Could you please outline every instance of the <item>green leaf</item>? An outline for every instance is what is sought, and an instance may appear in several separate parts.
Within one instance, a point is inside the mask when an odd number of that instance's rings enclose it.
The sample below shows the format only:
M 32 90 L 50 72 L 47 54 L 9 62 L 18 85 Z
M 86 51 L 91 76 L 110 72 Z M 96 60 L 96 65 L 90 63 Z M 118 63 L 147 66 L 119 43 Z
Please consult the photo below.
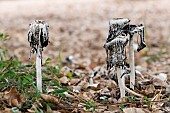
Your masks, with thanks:
M 59 94 L 62 98 L 66 98 L 66 95 L 62 93 Z
M 8 35 L 6 35 L 2 33 L 0 33 L 0 38 L 4 40 L 5 40 L 9 39 Z
M 50 78 L 42 78 L 42 79 L 43 82 L 47 82 L 53 80 Z
M 47 58 L 44 65 L 48 65 L 52 59 L 51 58 Z
M 142 98 L 146 101 L 150 100 L 145 96 Z
M 71 72 L 70 71 L 67 75 L 69 79 L 70 77 L 70 80 L 73 76 L 73 73 Z
M 124 107 L 125 108 L 124 104 L 120 104 L 119 107 L 123 112 Z
M 12 107 L 11 111 L 14 113 L 18 113 L 19 111 L 20 110 L 16 107 Z
M 149 108 L 151 104 L 151 103 L 149 99 L 145 96 L 143 98 L 146 102 L 146 104 Z
M 34 65 L 32 64 L 28 64 L 24 66 L 28 67 L 32 67 Z
M 8 70 L 6 73 L 5 72 L 3 76 L 6 77 L 10 77 L 8 78 L 12 79 L 16 76 L 16 72 L 12 70 Z
M 92 108 L 92 112 L 96 111 L 95 110 L 95 105 L 94 101 L 89 101 L 91 102 L 86 102 L 86 110 L 90 109 L 91 108 Z
M 128 98 L 132 101 L 135 101 L 136 99 L 136 97 L 135 96 L 131 96 Z
M 63 93 L 69 89 L 62 88 L 64 89 L 61 89 L 55 90 L 55 93 L 59 94 L 57 93 Z

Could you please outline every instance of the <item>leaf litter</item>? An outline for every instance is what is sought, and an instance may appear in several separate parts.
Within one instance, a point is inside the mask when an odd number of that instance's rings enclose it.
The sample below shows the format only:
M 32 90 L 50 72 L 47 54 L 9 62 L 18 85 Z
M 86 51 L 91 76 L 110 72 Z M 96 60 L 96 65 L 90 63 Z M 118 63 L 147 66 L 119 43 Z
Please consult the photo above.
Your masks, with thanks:
M 52 57 L 53 61 L 50 62 L 54 63 L 57 62 L 56 56 L 58 55 L 57 48 L 62 48 L 61 56 L 62 56 L 62 66 L 58 75 L 54 77 L 50 74 L 46 73 L 44 76 L 51 80 L 52 78 L 63 86 L 71 88 L 71 90 L 67 90 L 59 86 L 46 83 L 45 82 L 47 94 L 41 94 L 35 100 L 30 107 L 26 108 L 27 112 L 35 112 L 40 108 L 49 112 L 62 112 L 60 113 L 69 112 L 92 112 L 92 111 L 104 113 L 117 112 L 123 112 L 127 113 L 131 112 L 142 113 L 156 112 L 154 113 L 169 112 L 170 110 L 170 102 L 169 100 L 170 96 L 169 69 L 170 59 L 168 51 L 168 46 L 170 41 L 163 37 L 168 37 L 166 25 L 170 25 L 170 23 L 166 23 L 169 17 L 169 15 L 162 12 L 168 12 L 168 7 L 158 7 L 156 2 L 148 0 L 146 4 L 149 4 L 146 9 L 142 1 L 135 1 L 138 5 L 133 5 L 134 9 L 125 7 L 130 7 L 127 3 L 128 1 L 112 1 L 102 2 L 103 6 L 94 0 L 91 2 L 102 9 L 93 9 L 94 6 L 82 1 L 77 3 L 72 2 L 68 2 L 62 7 L 58 5 L 60 12 L 56 10 L 57 15 L 52 13 L 47 13 L 51 19 L 45 18 L 48 20 L 50 25 L 56 23 L 55 27 L 51 25 L 51 42 L 47 50 L 44 50 L 45 53 L 44 58 Z M 126 13 L 130 11 L 137 15 L 133 18 L 136 22 L 144 20 L 146 21 L 147 31 L 147 39 L 148 47 L 144 52 L 139 54 L 135 52 L 136 70 L 136 84 L 134 92 L 143 96 L 141 97 L 136 96 L 132 93 L 126 92 L 126 98 L 119 98 L 120 94 L 117 82 L 117 79 L 113 73 L 109 78 L 107 74 L 104 52 L 102 46 L 106 37 L 109 17 L 113 17 L 122 16 L 131 18 L 133 17 L 132 13 Z M 7 47 L 10 51 L 10 54 L 17 54 L 21 61 L 28 62 L 23 59 L 27 59 L 29 52 L 25 49 L 18 47 L 29 47 L 22 42 L 26 42 L 23 36 L 25 36 L 27 30 L 25 25 L 22 25 L 18 28 L 16 27 L 18 22 L 16 20 L 20 17 L 11 15 L 10 19 L 5 21 L 8 22 L 12 18 L 13 22 L 6 32 L 19 41 L 16 43 L 11 43 L 14 39 L 9 40 Z M 28 100 L 23 93 L 19 92 L 20 89 L 14 87 L 3 89 L 0 93 L 1 100 L 0 104 L 2 112 L 10 112 L 13 108 L 13 111 L 23 105 Z M 28 11 L 28 15 L 23 14 L 21 19 L 24 23 L 28 23 L 31 21 L 27 18 L 31 15 Z M 129 77 L 127 74 L 126 79 L 126 85 L 129 89 Z M 52 107 L 48 107 L 41 103 L 42 101 L 52 105 Z M 2 18 L 0 21 L 3 27 L 7 25 Z M 112 14 L 118 7 L 121 7 L 117 14 Z M 163 2 L 158 1 L 162 6 L 166 6 L 166 0 Z M 38 13 L 40 12 L 33 12 L 40 17 L 46 18 Z M 80 9 L 82 4 L 84 6 L 85 10 Z M 72 12 L 80 10 L 76 15 Z M 64 15 L 66 12 L 68 15 L 66 20 Z M 58 3 L 53 1 L 55 5 Z M 89 19 L 84 17 L 92 17 Z M 55 9 L 53 5 L 50 6 Z M 22 34 L 19 32 L 23 30 Z M 74 11 L 68 10 L 69 8 Z M 137 8 L 141 6 L 141 9 Z M 92 11 L 96 11 L 96 14 Z M 114 4 L 115 7 L 111 6 Z

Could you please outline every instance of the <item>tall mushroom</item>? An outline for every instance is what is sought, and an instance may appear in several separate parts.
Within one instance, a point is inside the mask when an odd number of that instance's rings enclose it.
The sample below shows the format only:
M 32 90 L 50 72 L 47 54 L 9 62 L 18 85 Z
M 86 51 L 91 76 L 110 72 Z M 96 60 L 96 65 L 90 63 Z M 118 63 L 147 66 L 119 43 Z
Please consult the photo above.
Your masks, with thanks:
M 126 58 L 125 47 L 127 45 L 128 41 L 128 37 L 126 36 L 119 36 L 117 37 L 111 41 L 105 44 L 104 47 L 106 50 L 107 51 L 109 52 L 108 60 L 109 64 L 108 65 L 110 70 L 114 65 L 116 73 L 118 80 L 118 84 L 120 89 L 120 93 L 121 97 L 125 97 L 125 80 L 123 75 L 122 77 L 123 72 L 122 74 L 122 69 L 123 69 L 126 62 Z
M 129 55 L 130 69 L 131 70 L 130 77 L 130 88 L 134 89 L 135 83 L 135 68 L 134 53 L 134 41 L 133 36 L 136 32 L 137 33 L 140 35 L 140 45 L 139 45 L 137 50 L 138 52 L 144 48 L 146 47 L 146 45 L 144 39 L 144 27 L 142 24 L 138 26 L 134 25 L 129 25 L 129 26 L 128 30 L 129 28 L 128 34 L 130 35 L 129 44 Z
M 125 90 L 124 92 L 125 87 L 123 75 L 128 73 L 132 73 L 130 75 L 130 86 L 133 90 L 134 89 L 135 81 L 135 74 L 134 55 L 134 46 L 133 48 L 134 42 L 133 37 L 135 33 L 138 33 L 140 36 L 140 43 L 137 50 L 138 52 L 144 48 L 146 47 L 146 45 L 144 39 L 144 27 L 141 23 L 141 25 L 133 25 L 129 24 L 130 20 L 126 18 L 114 18 L 116 19 L 111 19 L 109 22 L 109 34 L 105 44 L 104 47 L 106 51 L 107 57 L 106 56 L 107 65 L 107 69 L 110 71 L 112 67 L 116 67 L 115 68 L 118 78 L 118 82 L 121 94 L 121 98 L 125 96 Z M 129 54 L 130 70 L 131 71 L 127 70 L 128 65 L 126 61 L 126 54 L 125 47 L 127 44 L 129 40 Z M 121 72 L 122 69 L 126 69 L 126 72 L 124 73 Z M 127 38 L 129 34 L 129 36 L 131 37 Z
M 36 20 L 29 25 L 28 36 L 28 41 L 30 44 L 30 56 L 36 52 L 36 70 L 37 88 L 41 93 L 42 91 L 42 77 L 41 72 L 42 58 L 42 54 L 43 48 L 47 46 L 48 44 L 49 35 L 48 30 L 49 26 L 45 21 L 41 20 Z

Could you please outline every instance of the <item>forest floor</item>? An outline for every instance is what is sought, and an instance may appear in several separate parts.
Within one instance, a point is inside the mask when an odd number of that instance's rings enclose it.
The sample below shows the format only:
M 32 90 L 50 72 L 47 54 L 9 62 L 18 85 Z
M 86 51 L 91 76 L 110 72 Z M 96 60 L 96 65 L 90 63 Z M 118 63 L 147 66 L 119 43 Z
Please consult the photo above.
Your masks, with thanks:
M 0 32 L 7 35 L 11 38 L 3 43 L 3 47 L 8 50 L 7 56 L 10 57 L 16 55 L 23 64 L 27 64 L 36 60 L 34 55 L 29 61 L 30 49 L 27 37 L 28 29 L 31 22 L 38 19 L 46 21 L 49 25 L 50 44 L 43 50 L 43 64 L 47 58 L 52 58 L 51 65 L 58 63 L 58 56 L 61 55 L 62 65 L 61 72 L 65 73 L 58 79 L 62 85 L 77 89 L 77 86 L 80 86 L 80 90 L 76 92 L 77 98 L 81 97 L 86 100 L 94 100 L 96 105 L 101 104 L 99 97 L 100 97 L 109 92 L 108 102 L 112 103 L 120 102 L 119 98 L 119 91 L 117 87 L 117 83 L 105 78 L 106 73 L 106 55 L 105 50 L 103 47 L 107 37 L 109 28 L 109 20 L 113 18 L 128 18 L 131 20 L 131 24 L 144 24 L 145 28 L 145 39 L 147 47 L 140 52 L 135 51 L 135 61 L 136 69 L 141 72 L 143 79 L 137 75 L 137 81 L 136 92 L 145 96 L 153 101 L 160 101 L 159 103 L 153 103 L 148 107 L 144 106 L 144 111 L 141 106 L 135 105 L 130 106 L 126 104 L 126 108 L 133 108 L 134 107 L 142 109 L 141 113 L 150 111 L 155 112 L 166 112 L 170 111 L 169 104 L 161 102 L 161 99 L 169 98 L 170 90 L 170 53 L 169 49 L 170 45 L 170 13 L 169 0 L 94 0 L 49 0 L 51 1 L 43 0 L 0 0 Z M 116 107 L 111 105 L 105 104 L 105 106 L 97 106 L 94 112 L 120 112 L 120 106 Z M 89 75 L 96 71 L 98 72 L 93 81 L 99 85 L 93 88 L 83 85 L 89 82 Z M 75 76 L 82 75 L 79 79 L 79 81 L 74 75 L 71 81 L 68 77 L 64 78 L 62 77 L 68 75 L 68 70 L 77 74 Z M 88 112 L 84 108 L 80 109 L 74 107 L 74 111 Z M 57 108 L 56 111 L 65 112 L 71 109 L 65 109 L 61 107 L 62 109 Z M 73 100 L 74 106 L 82 107 L 84 105 L 81 105 Z M 127 109 L 123 112 L 129 113 Z M 135 35 L 136 39 L 135 40 L 137 43 L 137 35 Z M 146 85 L 141 87 L 142 84 Z M 116 91 L 116 94 L 113 92 Z

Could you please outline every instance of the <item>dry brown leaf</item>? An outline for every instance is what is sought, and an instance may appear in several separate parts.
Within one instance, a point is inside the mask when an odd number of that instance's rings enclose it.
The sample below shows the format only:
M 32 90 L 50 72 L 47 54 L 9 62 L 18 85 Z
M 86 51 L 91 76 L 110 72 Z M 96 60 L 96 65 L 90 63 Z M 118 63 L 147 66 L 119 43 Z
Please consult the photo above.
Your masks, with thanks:
M 106 109 L 107 111 L 107 106 L 99 106 L 94 110 L 98 113 L 101 113 L 105 111 Z
M 73 85 L 79 82 L 80 80 L 81 79 L 73 78 L 70 80 L 70 85 Z
M 59 79 L 59 80 L 61 84 L 68 84 L 69 80 L 66 76 L 64 76 Z
M 118 101 L 119 103 L 123 103 L 128 101 L 127 100 L 126 97 L 121 97 L 123 98 L 119 98 Z
M 72 86 L 73 88 L 73 92 L 75 92 L 79 93 L 81 90 L 81 86 Z
M 30 113 L 35 113 L 35 110 L 33 109 L 28 109 L 26 110 Z
M 110 90 L 106 87 L 99 92 L 100 94 L 100 96 L 106 96 L 110 97 L 111 95 L 111 94 Z
M 11 99 L 11 105 L 16 107 L 19 106 L 19 103 L 17 99 Z
M 116 82 L 112 80 L 108 79 L 110 80 L 107 80 L 107 84 L 105 85 L 107 85 L 109 89 L 114 89 L 118 87 Z
M 120 109 L 118 105 L 109 105 L 108 108 L 109 111 L 120 111 Z
M 24 95 L 23 94 L 19 94 L 17 91 L 17 88 L 16 87 L 12 87 L 10 91 L 9 92 L 5 92 L 5 94 L 3 98 L 7 100 L 5 101 L 7 101 L 9 105 L 17 107 L 21 104 L 21 101 L 22 103 L 24 99 Z
M 145 95 L 149 95 L 154 93 L 155 89 L 154 84 L 153 86 L 152 84 L 145 87 L 147 88 L 143 91 Z
M 85 91 L 87 90 L 89 83 L 85 81 L 83 81 L 79 83 L 78 86 L 81 86 L 81 89 Z
M 167 85 L 166 88 L 166 94 L 168 94 L 169 96 L 170 92 L 170 85 Z
M 75 97 L 67 92 L 62 93 L 65 94 L 66 97 L 69 98 L 75 98 Z
M 168 84 L 164 81 L 161 80 L 157 78 L 154 78 L 153 81 L 154 86 L 159 86 L 166 87 Z
M 50 95 L 42 94 L 41 93 L 41 98 L 45 101 L 49 103 L 58 104 L 59 101 L 58 98 L 55 97 Z
M 99 84 L 97 88 L 100 90 L 100 89 L 104 89 L 106 87 L 107 83 L 105 79 L 101 78 L 98 82 L 99 82 Z
M 0 98 L 3 98 L 4 94 L 4 92 L 0 92 Z
M 164 113 L 166 112 L 158 109 L 151 112 L 155 113 Z
M 123 111 L 125 113 L 151 113 L 148 111 L 144 110 L 141 108 L 124 108 Z
M 65 66 L 61 68 L 60 73 L 63 73 L 61 74 L 66 75 L 70 72 L 72 72 L 72 71 L 69 67 Z
M 102 113 L 122 113 L 119 111 L 120 112 L 114 111 L 105 111 Z
M 85 100 L 90 100 L 94 97 L 93 96 L 90 92 L 80 92 L 78 96 L 84 99 Z
M 141 85 L 149 85 L 153 83 L 153 81 L 148 79 L 145 79 L 137 82 Z
M 111 103 L 117 103 L 119 101 L 115 98 L 111 97 L 109 99 L 108 97 L 108 101 Z
M 162 81 L 166 82 L 167 80 L 167 74 L 163 73 L 159 73 L 156 77 L 156 78 L 161 80 Z
M 11 108 L 5 108 L 4 110 L 0 111 L 0 113 L 12 113 L 11 110 Z

